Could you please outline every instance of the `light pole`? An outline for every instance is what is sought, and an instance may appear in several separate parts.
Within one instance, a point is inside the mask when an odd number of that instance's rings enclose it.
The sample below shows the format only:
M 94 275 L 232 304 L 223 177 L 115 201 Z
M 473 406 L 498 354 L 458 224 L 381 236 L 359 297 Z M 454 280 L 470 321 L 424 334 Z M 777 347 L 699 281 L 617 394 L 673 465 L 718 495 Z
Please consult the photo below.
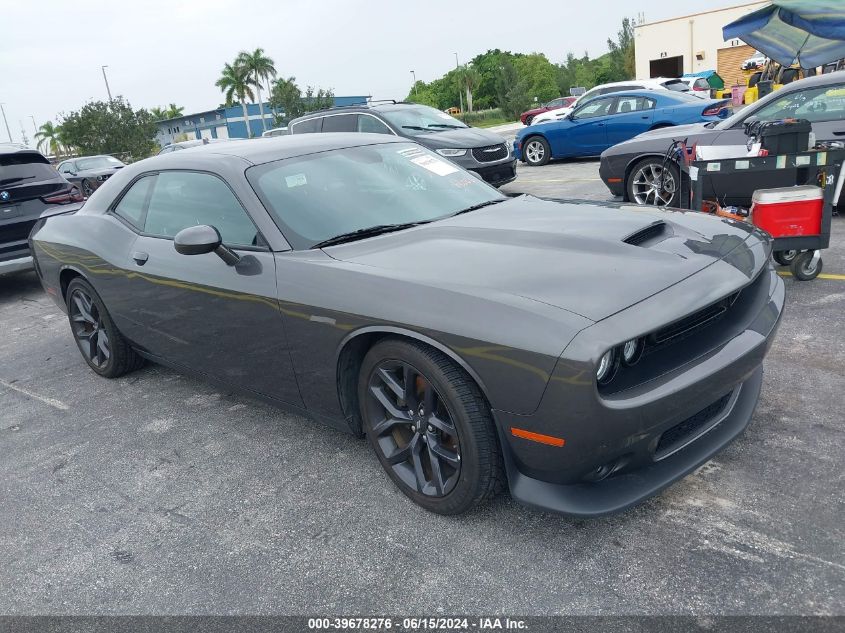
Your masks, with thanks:
M 464 109 L 463 104 L 462 87 L 459 74 L 458 76 L 458 84 L 459 92 L 460 108 L 462 114 Z M 458 55 L 455 51 L 456 68 L 459 72 L 460 66 L 458 60 Z
M 10 130 L 3 106 L 5 104 L 1 103 L 0 104 L 0 113 L 2 113 L 3 118 L 7 133 L 9 140 L 10 144 L 12 141 L 13 143 Z
M 105 69 L 109 66 L 104 64 L 101 68 L 107 92 L 109 98 L 109 102 L 113 101 L 112 100 L 112 96 L 110 90 L 109 84 L 107 78 Z
M 415 98 L 416 92 L 416 82 L 415 71 L 411 69 L 410 74 L 411 72 L 413 79 L 412 94 Z

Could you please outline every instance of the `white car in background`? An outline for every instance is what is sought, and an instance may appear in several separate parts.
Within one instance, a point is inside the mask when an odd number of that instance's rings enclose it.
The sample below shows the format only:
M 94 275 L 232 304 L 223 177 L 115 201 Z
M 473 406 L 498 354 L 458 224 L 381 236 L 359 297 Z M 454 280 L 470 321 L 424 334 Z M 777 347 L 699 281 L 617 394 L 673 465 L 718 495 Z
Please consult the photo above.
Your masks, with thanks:
M 569 107 L 552 110 L 536 115 L 532 121 L 532 125 L 558 120 L 567 116 L 577 107 L 598 96 L 615 92 L 630 90 L 668 90 L 680 92 L 691 92 L 690 87 L 687 83 L 677 78 L 654 78 L 650 79 L 624 81 L 603 84 L 592 88 L 586 92 Z

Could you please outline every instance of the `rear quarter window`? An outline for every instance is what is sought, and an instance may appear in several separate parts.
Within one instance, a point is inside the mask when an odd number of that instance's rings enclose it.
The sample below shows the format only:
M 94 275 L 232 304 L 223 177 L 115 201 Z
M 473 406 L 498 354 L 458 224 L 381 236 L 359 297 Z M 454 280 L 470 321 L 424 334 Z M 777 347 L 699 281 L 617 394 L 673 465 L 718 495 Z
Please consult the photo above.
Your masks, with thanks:
M 298 122 L 291 126 L 290 131 L 292 134 L 309 133 L 313 133 L 320 132 L 322 127 L 323 119 L 322 117 L 313 117 L 315 118 L 308 119 Z

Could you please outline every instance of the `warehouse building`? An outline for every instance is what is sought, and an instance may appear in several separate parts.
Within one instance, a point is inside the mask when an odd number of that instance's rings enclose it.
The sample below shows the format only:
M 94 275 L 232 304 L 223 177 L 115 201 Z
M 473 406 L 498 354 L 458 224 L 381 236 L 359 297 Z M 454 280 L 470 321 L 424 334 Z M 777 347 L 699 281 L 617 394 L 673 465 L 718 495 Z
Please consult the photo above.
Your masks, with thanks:
M 224 107 L 202 112 L 183 115 L 179 117 L 156 122 L 157 127 L 156 140 L 160 147 L 175 142 L 205 138 L 248 138 L 242 105 L 236 104 L 230 107 Z M 251 102 L 247 107 L 249 127 L 253 137 L 261 135 L 264 130 L 261 119 L 260 106 Z M 365 104 L 369 96 L 336 96 L 333 101 L 335 106 Z M 266 102 L 264 108 L 264 117 L 267 129 L 274 128 L 274 112 Z
M 754 48 L 737 39 L 724 41 L 722 35 L 722 27 L 768 4 L 765 0 L 688 15 L 682 17 L 635 25 L 635 46 L 636 76 L 640 78 L 661 77 L 677 77 L 687 73 L 695 73 L 707 70 L 715 70 L 724 80 L 726 86 L 744 82 L 740 64 L 755 53 Z

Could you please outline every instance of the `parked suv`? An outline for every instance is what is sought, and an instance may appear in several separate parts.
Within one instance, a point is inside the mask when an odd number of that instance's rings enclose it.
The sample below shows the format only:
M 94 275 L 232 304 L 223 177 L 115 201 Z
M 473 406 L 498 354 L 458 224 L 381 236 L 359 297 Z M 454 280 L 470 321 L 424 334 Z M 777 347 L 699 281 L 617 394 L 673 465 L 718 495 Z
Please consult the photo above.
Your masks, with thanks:
M 288 124 L 289 134 L 324 132 L 360 132 L 390 134 L 408 138 L 429 148 L 459 165 L 478 174 L 491 185 L 498 187 L 516 179 L 516 160 L 504 138 L 486 130 L 470 127 L 448 114 L 428 106 L 410 103 L 390 101 L 351 106 L 342 106 L 316 112 L 294 119 Z
M 27 240 L 33 226 L 44 211 L 53 205 L 62 205 L 83 201 L 79 190 L 60 175 L 40 152 L 15 144 L 0 144 L 0 275 L 30 269 L 33 265 Z

